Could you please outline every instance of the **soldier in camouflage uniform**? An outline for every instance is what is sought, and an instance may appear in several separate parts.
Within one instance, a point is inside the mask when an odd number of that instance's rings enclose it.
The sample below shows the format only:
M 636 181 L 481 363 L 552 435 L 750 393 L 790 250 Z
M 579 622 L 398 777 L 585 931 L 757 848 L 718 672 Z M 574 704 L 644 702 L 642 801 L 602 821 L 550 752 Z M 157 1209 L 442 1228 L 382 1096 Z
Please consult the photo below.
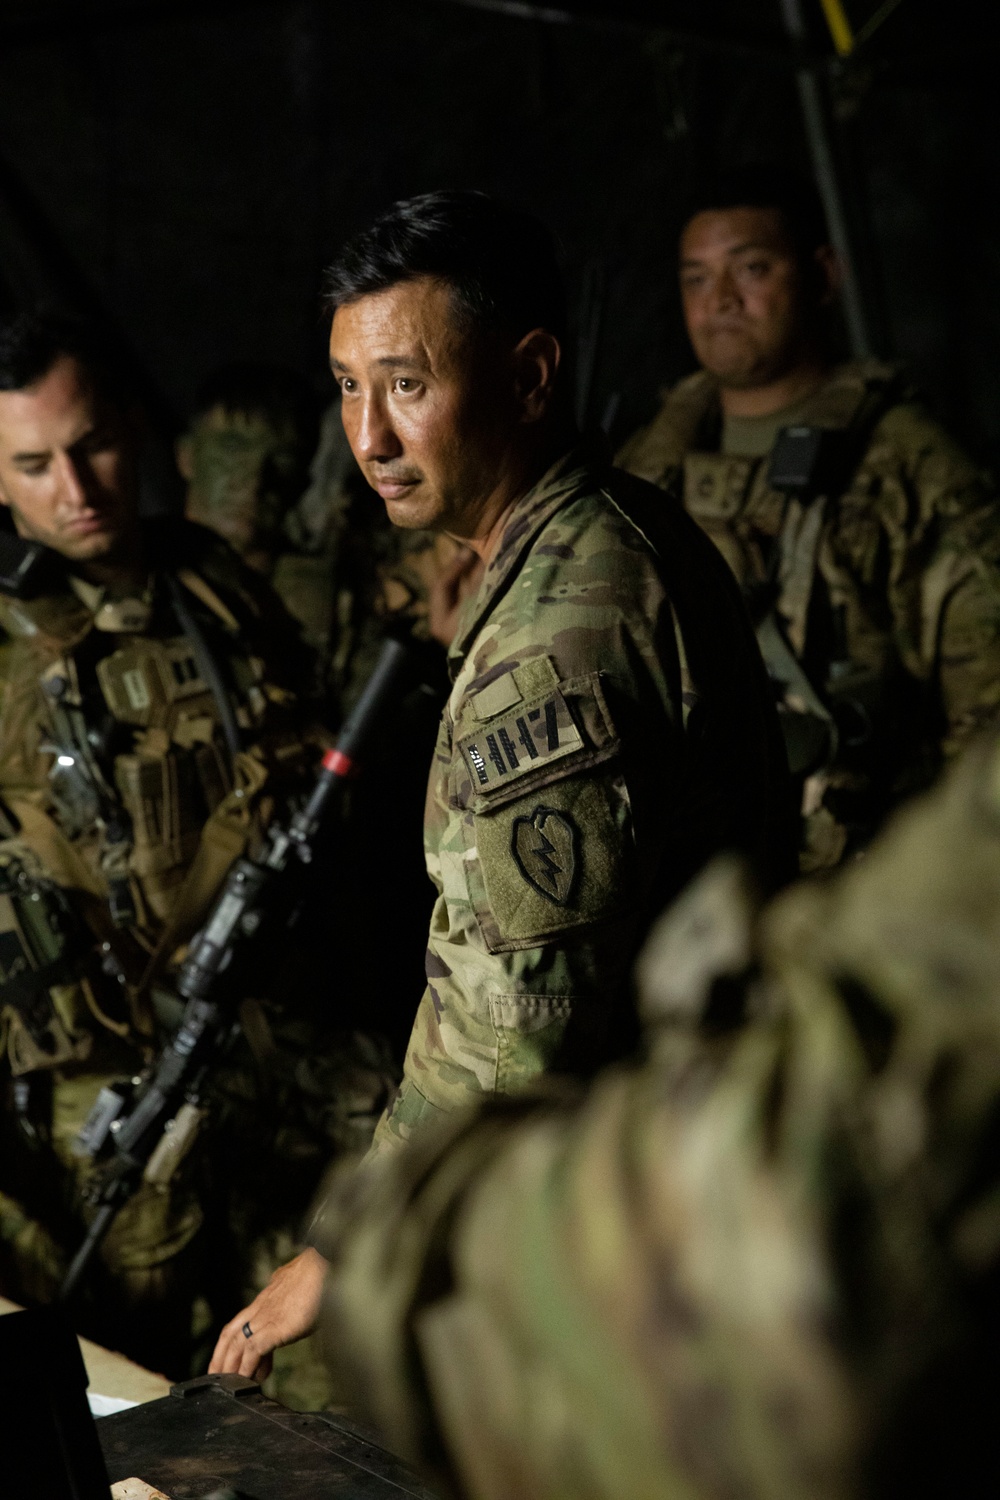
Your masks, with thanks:
M 471 1500 L 733 1500 L 858 1500 L 865 1497 L 995 1495 L 1000 1478 L 995 1432 L 1000 1238 L 1000 740 L 991 737 L 969 749 L 939 789 L 903 811 L 866 857 L 827 883 L 800 884 L 760 915 L 744 870 L 727 858 L 714 863 L 657 926 L 638 968 L 649 1056 L 642 1064 L 607 1070 L 586 1093 L 490 1102 L 334 1186 L 312 1232 L 332 1264 L 322 1322 L 330 1357 L 355 1400 L 393 1446 Z
M 0 841 L 0 1088 L 0 1277 L 9 1296 L 49 1301 L 86 1226 L 84 1190 L 96 1167 L 74 1144 L 101 1086 L 136 1075 L 180 1012 L 167 983 L 176 955 L 204 919 L 231 861 L 254 843 L 271 816 L 310 784 L 322 736 L 310 719 L 311 663 L 293 623 L 264 582 L 211 532 L 187 522 L 137 522 L 133 430 L 115 371 L 85 331 L 29 316 L 0 333 L 0 496 L 22 536 L 49 546 L 49 572 L 27 596 L 0 599 L 0 618 L 13 640 L 0 734 L 3 837 Z M 244 1297 L 233 1266 L 266 1227 L 248 1215 L 228 1226 L 226 1210 L 238 1201 L 247 1119 L 262 1133 L 252 1167 L 255 1192 L 270 1161 L 283 1161 L 270 1225 L 300 1216 L 331 1143 L 363 1148 L 388 1087 L 383 1059 L 371 1057 L 331 1099 L 317 1041 L 324 1016 L 285 1012 L 264 994 L 247 999 L 240 1019 L 253 1056 L 231 1056 L 215 1160 L 223 1172 L 210 1195 L 203 1190 L 213 1153 L 197 1152 L 174 1181 L 145 1185 L 114 1222 L 79 1315 L 96 1335 L 158 1367 L 183 1373 L 211 1317 Z M 209 1202 L 215 1215 L 211 1243 L 232 1230 L 236 1260 L 205 1270 L 203 1223 Z M 284 974 L 293 1000 L 299 986 L 292 968 Z
M 250 566 L 270 577 L 288 545 L 287 520 L 304 491 L 317 438 L 316 402 L 306 381 L 280 366 L 234 363 L 214 371 L 202 382 L 187 430 L 176 444 L 177 466 L 187 484 L 186 511 L 189 519 L 217 531 Z
M 760 170 L 741 172 L 712 185 L 696 202 L 680 239 L 680 282 L 687 327 L 702 369 L 667 393 L 654 421 L 625 444 L 618 461 L 637 476 L 670 487 L 681 473 L 685 505 L 726 557 L 743 588 L 780 701 L 790 762 L 802 792 L 802 869 L 827 868 L 867 840 L 896 799 L 923 784 L 1000 702 L 1000 518 L 992 485 L 927 411 L 900 369 L 869 360 L 833 366 L 825 318 L 835 288 L 836 268 L 816 194 L 793 179 Z
M 427 865 L 437 890 L 426 955 L 427 988 L 418 1008 L 399 1094 L 376 1132 L 376 1150 L 397 1145 L 482 1092 L 516 1092 L 547 1071 L 587 1074 L 635 1043 L 628 977 L 646 922 L 720 848 L 744 849 L 769 878 L 784 873 L 785 791 L 780 748 L 759 654 L 730 574 L 682 508 L 577 446 L 565 415 L 559 366 L 562 286 L 543 227 L 473 194 L 440 194 L 398 206 L 344 254 L 332 277 L 331 362 L 343 388 L 344 422 L 356 456 L 397 526 L 441 528 L 469 543 L 486 564 L 482 585 L 464 608 L 450 655 L 452 689 L 441 723 L 424 816 Z M 320 1257 L 304 1253 L 299 1314 L 283 1322 L 296 1274 L 289 1270 L 224 1332 L 212 1368 L 255 1370 L 275 1345 L 306 1327 Z

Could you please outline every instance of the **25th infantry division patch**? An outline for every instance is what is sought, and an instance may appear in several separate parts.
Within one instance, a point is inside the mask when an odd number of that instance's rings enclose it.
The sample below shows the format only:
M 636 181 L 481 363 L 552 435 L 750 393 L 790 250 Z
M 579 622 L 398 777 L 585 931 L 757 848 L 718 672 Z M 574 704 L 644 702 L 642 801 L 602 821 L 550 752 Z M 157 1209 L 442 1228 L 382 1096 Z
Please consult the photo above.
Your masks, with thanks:
M 512 824 L 511 851 L 520 872 L 533 888 L 550 901 L 561 906 L 569 901 L 575 881 L 577 862 L 577 829 L 571 817 L 555 809 L 539 805 L 530 816 L 517 817 Z

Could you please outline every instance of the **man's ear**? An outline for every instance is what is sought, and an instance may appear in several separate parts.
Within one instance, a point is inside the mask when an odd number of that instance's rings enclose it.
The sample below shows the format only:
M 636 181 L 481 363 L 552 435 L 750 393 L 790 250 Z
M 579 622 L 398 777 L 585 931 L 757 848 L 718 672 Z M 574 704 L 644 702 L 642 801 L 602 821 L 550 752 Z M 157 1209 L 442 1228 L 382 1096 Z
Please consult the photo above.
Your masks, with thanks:
M 194 463 L 193 440 L 189 432 L 176 440 L 174 452 L 176 465 L 181 476 L 187 483 L 192 481 L 194 473 Z
M 831 245 L 821 245 L 814 252 L 814 260 L 819 302 L 821 306 L 827 306 L 836 298 L 843 284 L 843 267 L 839 257 Z
M 546 329 L 535 329 L 522 338 L 513 352 L 516 398 L 520 411 L 520 420 L 525 423 L 534 423 L 542 419 L 552 408 L 556 381 L 561 360 L 561 347 L 558 339 Z

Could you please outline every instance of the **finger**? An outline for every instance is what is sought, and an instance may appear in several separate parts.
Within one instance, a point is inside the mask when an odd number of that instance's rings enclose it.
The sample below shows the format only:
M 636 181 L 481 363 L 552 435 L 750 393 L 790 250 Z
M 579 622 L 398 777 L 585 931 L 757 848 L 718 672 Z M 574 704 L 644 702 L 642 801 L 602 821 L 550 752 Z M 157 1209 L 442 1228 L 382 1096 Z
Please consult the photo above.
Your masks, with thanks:
M 239 1364 L 240 1352 L 230 1332 L 225 1329 L 216 1346 L 209 1368 L 209 1374 L 221 1374 L 236 1373 Z
M 227 1374 L 238 1373 L 242 1358 L 243 1346 L 246 1341 L 242 1329 L 254 1314 L 256 1302 L 240 1312 L 223 1327 L 208 1372 Z
M 258 1349 L 254 1347 L 256 1342 L 256 1338 L 246 1341 L 237 1373 L 242 1376 L 253 1378 L 258 1378 L 258 1373 L 265 1360 L 270 1360 L 270 1351 L 265 1349 Z
M 228 1329 L 223 1329 L 218 1338 L 208 1368 L 208 1373 L 212 1374 L 223 1373 L 226 1356 L 230 1341 Z

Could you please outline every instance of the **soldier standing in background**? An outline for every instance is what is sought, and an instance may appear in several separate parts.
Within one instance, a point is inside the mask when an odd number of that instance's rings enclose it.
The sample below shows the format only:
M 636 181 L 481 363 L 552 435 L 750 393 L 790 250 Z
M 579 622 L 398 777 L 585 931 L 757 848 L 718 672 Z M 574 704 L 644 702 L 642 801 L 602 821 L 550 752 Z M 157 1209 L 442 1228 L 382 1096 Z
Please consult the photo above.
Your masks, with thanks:
M 313 1230 L 331 1264 L 322 1323 L 330 1358 L 356 1403 L 392 1446 L 467 1500 L 733 1500 L 847 1500 L 996 1495 L 1000 1477 L 997 1441 L 1000 1231 L 1000 739 L 970 748 L 939 789 L 901 813 L 862 863 L 782 895 L 760 916 L 745 874 L 732 860 L 717 861 L 659 923 L 638 968 L 649 1058 L 637 1067 L 607 1070 L 586 1093 L 489 1102 L 335 1187 Z
M 670 485 L 681 470 L 685 505 L 726 557 L 744 590 L 779 698 L 791 768 L 801 787 L 803 871 L 827 867 L 866 842 L 896 800 L 928 782 L 940 765 L 1000 704 L 1000 520 L 993 487 L 923 406 L 900 369 L 870 360 L 834 365 L 827 325 L 838 273 L 817 194 L 810 186 L 780 171 L 745 168 L 709 185 L 693 204 L 680 240 L 680 289 L 688 333 L 702 369 L 668 392 L 654 421 L 624 445 L 617 462 L 655 484 Z
M 203 381 L 187 430 L 176 446 L 177 465 L 187 484 L 186 515 L 221 534 L 249 565 L 264 575 L 302 629 L 304 641 L 317 654 L 320 682 L 336 722 L 350 709 L 373 668 L 387 628 L 403 627 L 418 640 L 434 639 L 429 615 L 430 598 L 438 579 L 471 568 L 459 543 L 425 532 L 400 533 L 373 502 L 344 435 L 339 394 L 323 414 L 317 430 L 315 402 L 307 382 L 281 366 L 236 363 L 217 369 Z
M 114 364 L 88 331 L 54 319 L 23 317 L 0 330 L 0 496 L 21 538 L 48 547 L 36 586 L 0 598 L 0 617 L 12 640 L 0 736 L 0 1010 L 2 1113 L 0 1117 L 0 1281 L 14 1299 L 48 1302 L 85 1230 L 85 1188 L 97 1168 L 78 1138 L 99 1090 L 137 1074 L 181 1013 L 168 985 L 171 964 L 204 919 L 232 861 L 309 785 L 324 737 L 313 721 L 311 661 L 294 624 L 264 581 L 212 532 L 184 520 L 139 521 L 136 483 L 137 427 Z M 266 994 L 248 996 L 240 1015 L 246 1042 L 223 1068 L 216 1132 L 170 1182 L 144 1185 L 116 1218 L 95 1266 L 79 1318 L 96 1336 L 153 1366 L 184 1374 L 213 1317 L 247 1294 L 257 1243 L 300 1219 L 329 1150 L 364 1148 L 391 1082 L 393 1070 L 377 1047 L 352 1051 L 346 997 L 292 969 L 283 972 L 284 1004 Z M 223 1170 L 208 1190 L 213 1149 Z M 291 1232 L 281 1242 L 281 1260 L 296 1243 Z
M 438 193 L 399 204 L 345 250 L 331 275 L 331 365 L 341 385 L 345 427 L 356 457 L 396 527 L 442 531 L 466 543 L 485 564 L 481 587 L 465 604 L 450 652 L 451 690 L 438 735 L 425 812 L 426 865 L 438 891 L 426 949 L 426 988 L 414 1021 L 400 1090 L 376 1133 L 376 1149 L 391 1149 L 483 1092 L 518 1092 L 547 1071 L 588 1074 L 636 1042 L 629 974 L 646 922 L 716 851 L 744 849 L 772 880 L 786 874 L 787 790 L 778 733 L 759 656 L 731 575 L 683 510 L 581 446 L 570 417 L 562 358 L 566 294 L 545 227 L 476 193 Z M 322 1258 L 310 1249 L 277 1274 L 269 1288 L 224 1329 L 211 1368 L 251 1373 L 266 1364 L 273 1348 L 302 1334 L 315 1315 Z M 400 742 L 395 757 L 405 765 L 410 746 Z

